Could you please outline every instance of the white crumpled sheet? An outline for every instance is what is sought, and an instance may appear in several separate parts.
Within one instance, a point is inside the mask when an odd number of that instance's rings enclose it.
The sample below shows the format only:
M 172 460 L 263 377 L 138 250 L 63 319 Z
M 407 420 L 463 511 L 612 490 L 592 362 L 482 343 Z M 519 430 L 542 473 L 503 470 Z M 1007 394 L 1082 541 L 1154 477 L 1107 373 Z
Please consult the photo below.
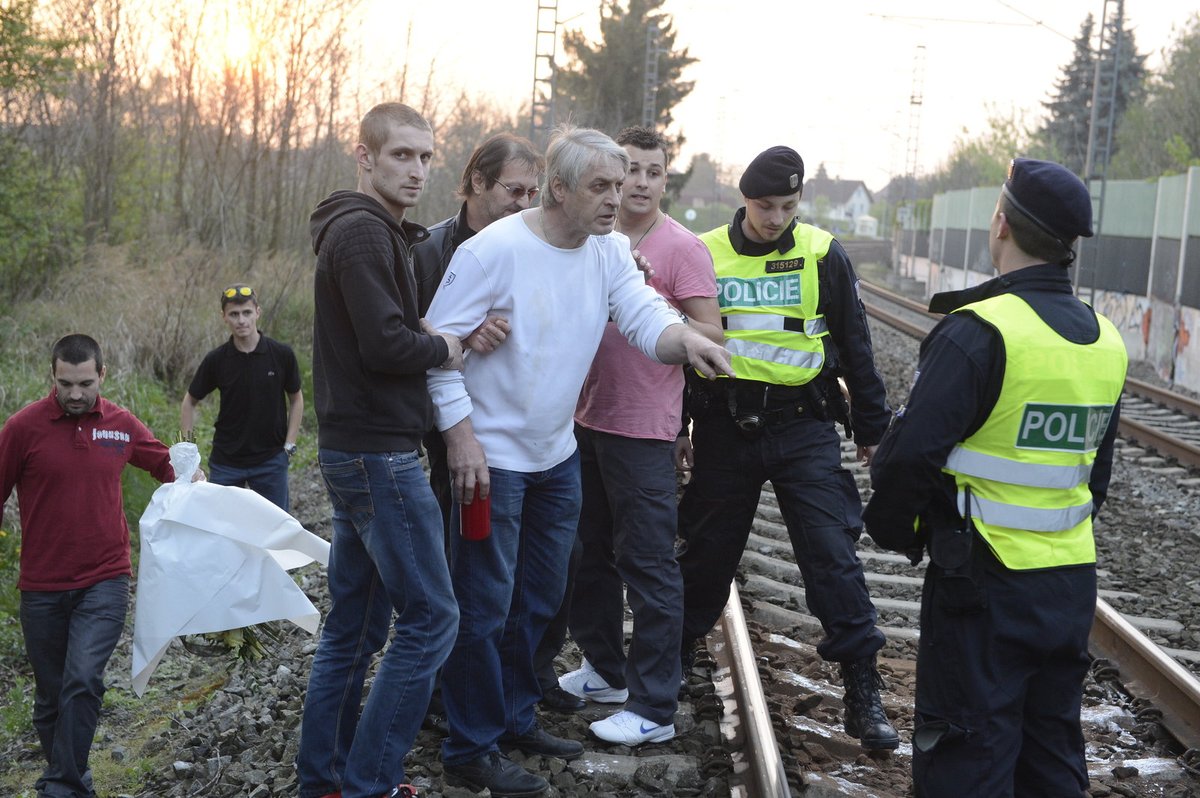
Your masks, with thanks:
M 314 634 L 321 618 L 318 611 L 286 572 L 314 561 L 327 565 L 330 543 L 304 529 L 295 518 L 251 490 L 189 481 L 201 461 L 195 444 L 183 443 L 170 447 L 177 481 L 157 488 L 140 520 L 141 545 L 135 608 L 131 686 L 140 697 L 173 637 L 234 629 L 284 618 Z

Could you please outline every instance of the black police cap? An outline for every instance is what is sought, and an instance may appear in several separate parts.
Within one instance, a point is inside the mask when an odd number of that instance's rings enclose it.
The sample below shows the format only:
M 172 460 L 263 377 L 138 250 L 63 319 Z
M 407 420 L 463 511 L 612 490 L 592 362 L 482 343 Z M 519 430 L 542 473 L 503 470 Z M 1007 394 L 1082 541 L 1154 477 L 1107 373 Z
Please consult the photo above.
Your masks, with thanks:
M 739 189 L 746 198 L 757 198 L 771 196 L 786 196 L 800 192 L 804 176 L 804 167 L 802 159 L 797 152 L 787 146 L 774 146 L 757 155 L 746 169 L 739 182 Z
M 1050 161 L 1016 158 L 1011 163 L 1003 192 L 1013 206 L 1045 232 L 1057 239 L 1067 248 L 1076 237 L 1092 237 L 1092 203 L 1088 188 L 1075 174 L 1059 164 Z

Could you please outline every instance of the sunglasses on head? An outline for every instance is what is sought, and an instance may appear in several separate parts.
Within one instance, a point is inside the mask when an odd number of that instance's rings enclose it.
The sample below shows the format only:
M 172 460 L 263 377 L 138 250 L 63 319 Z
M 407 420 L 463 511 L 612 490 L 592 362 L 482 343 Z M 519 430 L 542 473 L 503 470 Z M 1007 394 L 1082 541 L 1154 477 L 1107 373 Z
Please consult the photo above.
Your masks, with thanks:
M 222 293 L 223 297 L 227 299 L 231 299 L 238 296 L 249 297 L 253 295 L 253 289 L 248 286 L 235 286 L 224 289 Z

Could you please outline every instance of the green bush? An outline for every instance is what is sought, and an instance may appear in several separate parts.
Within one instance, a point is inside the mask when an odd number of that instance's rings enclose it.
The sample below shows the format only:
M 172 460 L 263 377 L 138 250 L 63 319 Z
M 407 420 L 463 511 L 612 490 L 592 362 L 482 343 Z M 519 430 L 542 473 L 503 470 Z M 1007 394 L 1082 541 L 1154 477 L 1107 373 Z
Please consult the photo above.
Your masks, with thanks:
M 63 275 L 41 298 L 22 301 L 0 315 L 0 375 L 0 421 L 47 394 L 50 388 L 50 352 L 54 342 L 67 332 L 83 332 L 96 338 L 103 348 L 107 372 L 101 395 L 131 410 L 163 443 L 174 443 L 179 424 L 179 406 L 185 388 L 204 353 L 224 340 L 228 333 L 220 320 L 219 288 L 237 281 L 252 283 L 263 299 L 263 332 L 294 346 L 300 365 L 306 400 L 301 449 L 310 457 L 316 426 L 311 393 L 311 337 L 312 321 L 311 262 L 300 256 L 281 256 L 259 260 L 252 268 L 241 269 L 235 257 L 218 257 L 175 240 L 163 239 L 126 247 L 94 246 L 84 258 L 87 273 Z M 14 502 L 8 503 L 0 543 L 0 673 L 17 674 L 27 671 L 17 616 L 20 527 Z M 135 574 L 137 569 L 138 521 L 159 482 L 141 469 L 127 468 L 123 476 L 124 507 L 131 534 Z M 195 429 L 197 442 L 206 463 L 219 399 L 214 395 L 200 405 Z M 0 675 L 0 695 L 13 688 L 11 678 Z
M 29 730 L 33 707 L 32 691 L 29 680 L 19 675 L 12 685 L 7 688 L 4 693 L 5 700 L 0 709 L 0 731 L 7 740 L 24 734 Z
M 74 262 L 79 250 L 79 222 L 61 202 L 47 202 L 46 197 L 61 197 L 68 194 L 64 181 L 53 177 L 41 164 L 37 155 L 22 143 L 0 133 L 0 270 L 0 306 L 5 300 L 23 300 L 36 295 L 53 281 L 60 272 Z

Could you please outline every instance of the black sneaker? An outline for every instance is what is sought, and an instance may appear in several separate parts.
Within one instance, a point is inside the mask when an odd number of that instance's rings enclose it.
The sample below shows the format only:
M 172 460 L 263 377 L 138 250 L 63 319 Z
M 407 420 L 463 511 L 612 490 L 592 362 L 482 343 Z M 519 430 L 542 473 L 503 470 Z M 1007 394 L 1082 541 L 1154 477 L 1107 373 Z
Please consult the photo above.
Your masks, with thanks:
M 543 695 L 539 702 L 539 706 L 546 710 L 567 714 L 577 712 L 585 708 L 586 700 L 566 692 L 556 684 L 554 686 L 543 691 Z
M 447 785 L 465 787 L 476 792 L 488 789 L 494 798 L 532 798 L 541 795 L 549 789 L 549 783 L 541 776 L 527 771 L 499 752 L 493 751 L 473 760 L 457 765 L 445 765 L 444 776 Z
M 522 735 L 505 735 L 498 741 L 502 750 L 519 750 L 526 754 L 534 754 L 566 760 L 572 760 L 582 755 L 584 748 L 580 742 L 552 735 L 544 730 L 539 724 L 535 724 L 529 731 Z

